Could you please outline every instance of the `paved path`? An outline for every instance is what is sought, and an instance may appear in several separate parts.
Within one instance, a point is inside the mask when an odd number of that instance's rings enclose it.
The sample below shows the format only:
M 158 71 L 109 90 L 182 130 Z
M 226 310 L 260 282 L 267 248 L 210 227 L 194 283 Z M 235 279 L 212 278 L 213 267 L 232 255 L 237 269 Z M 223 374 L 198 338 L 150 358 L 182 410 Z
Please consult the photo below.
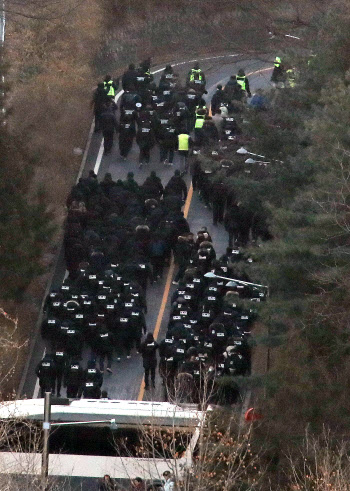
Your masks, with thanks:
M 114 362 L 112 366 L 113 375 L 105 374 L 102 389 L 106 389 L 110 398 L 119 399 L 146 399 L 163 400 L 162 388 L 158 379 L 155 390 L 145 394 L 142 381 L 143 377 L 142 360 L 140 355 L 132 353 L 132 359 L 123 359 L 120 363 Z M 209 102 L 216 89 L 217 83 L 225 84 L 231 75 L 237 73 L 238 68 L 244 68 L 247 74 L 251 73 L 249 78 L 252 94 L 258 87 L 265 88 L 269 85 L 271 72 L 265 69 L 272 65 L 256 60 L 241 61 L 236 62 L 234 57 L 220 58 L 201 62 L 201 67 L 206 74 L 208 95 L 206 97 Z M 134 172 L 134 177 L 141 184 L 149 174 L 151 170 L 155 170 L 165 185 L 178 167 L 178 163 L 175 157 L 174 168 L 164 167 L 159 163 L 159 151 L 157 147 L 153 150 L 150 165 L 139 170 L 138 165 L 138 149 L 135 144 L 126 162 L 120 161 L 117 142 L 115 142 L 112 152 L 108 155 L 102 157 L 98 171 L 99 179 L 103 178 L 105 172 L 110 172 L 114 180 L 125 179 L 129 171 Z M 159 340 L 164 337 L 169 316 L 169 300 L 175 288 L 171 284 L 173 268 L 165 270 L 162 281 L 148 288 L 147 296 L 148 312 L 146 317 L 148 330 L 152 331 L 156 328 Z M 191 231 L 197 232 L 203 225 L 207 226 L 213 239 L 215 249 L 219 255 L 224 254 L 227 244 L 227 235 L 222 225 L 212 226 L 212 218 L 211 213 L 199 200 L 197 194 L 193 193 L 192 199 L 188 198 L 185 208 L 187 213 Z M 38 385 L 34 372 L 36 365 L 42 357 L 45 347 L 39 335 L 36 341 L 22 393 L 29 397 L 37 397 Z M 101 146 L 101 135 L 93 133 L 83 172 L 83 176 L 87 175 L 90 169 L 95 169 Z M 58 287 L 62 282 L 65 272 L 64 260 L 61 253 L 54 276 L 52 287 Z M 176 70 L 182 79 L 190 68 L 191 64 L 182 64 Z M 190 186 L 190 177 L 186 176 L 188 187 Z

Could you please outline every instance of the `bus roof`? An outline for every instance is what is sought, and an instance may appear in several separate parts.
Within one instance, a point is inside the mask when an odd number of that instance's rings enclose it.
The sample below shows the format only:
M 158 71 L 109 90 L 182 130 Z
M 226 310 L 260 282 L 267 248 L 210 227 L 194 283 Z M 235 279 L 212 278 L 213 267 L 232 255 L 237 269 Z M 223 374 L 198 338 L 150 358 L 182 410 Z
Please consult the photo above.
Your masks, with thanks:
M 166 426 L 196 427 L 204 417 L 204 412 L 198 410 L 193 406 L 181 406 L 167 402 L 157 402 L 98 399 L 87 399 L 71 400 L 58 400 L 56 405 L 54 399 L 51 407 L 51 422 L 77 422 L 103 420 L 115 419 L 115 423 L 132 425 L 147 424 Z M 27 400 L 5 401 L 0 404 L 0 419 L 27 419 L 35 421 L 42 421 L 44 412 L 44 399 L 25 399 Z

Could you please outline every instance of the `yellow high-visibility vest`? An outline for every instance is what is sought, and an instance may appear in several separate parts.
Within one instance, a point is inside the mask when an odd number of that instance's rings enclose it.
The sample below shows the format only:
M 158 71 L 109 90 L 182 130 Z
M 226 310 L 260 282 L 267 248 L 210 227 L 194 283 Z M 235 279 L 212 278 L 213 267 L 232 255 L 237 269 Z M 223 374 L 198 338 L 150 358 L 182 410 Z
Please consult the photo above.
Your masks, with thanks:
M 113 86 L 113 81 L 111 80 L 107 82 L 105 80 L 104 85 L 104 86 L 107 92 L 107 95 L 110 96 L 114 97 L 115 95 L 115 90 Z M 108 88 L 108 92 L 107 90 Z
M 203 126 L 205 118 L 205 115 L 197 115 L 197 117 L 195 123 L 195 129 L 201 129 Z
M 274 65 L 276 68 L 280 67 L 281 63 L 281 58 L 276 56 L 275 60 Z
M 238 76 L 237 74 L 236 79 L 237 83 L 241 86 L 244 91 L 246 90 L 246 83 L 245 81 L 246 77 L 244 76 Z
M 190 76 L 190 80 L 191 82 L 195 80 L 196 79 L 202 81 L 203 78 L 201 69 L 192 69 L 191 72 Z M 197 79 L 196 77 L 197 75 Z
M 179 134 L 178 137 L 178 150 L 181 151 L 188 151 L 189 149 L 189 138 L 190 138 L 188 134 Z

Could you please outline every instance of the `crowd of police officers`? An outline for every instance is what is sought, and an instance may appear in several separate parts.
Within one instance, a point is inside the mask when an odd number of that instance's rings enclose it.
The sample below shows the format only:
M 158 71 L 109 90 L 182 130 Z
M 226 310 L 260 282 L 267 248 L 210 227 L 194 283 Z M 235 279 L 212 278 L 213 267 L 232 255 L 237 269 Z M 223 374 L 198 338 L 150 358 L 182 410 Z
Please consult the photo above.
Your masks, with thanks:
M 220 84 L 212 101 L 212 109 L 213 115 L 222 113 L 224 117 L 220 125 L 216 124 L 208 110 L 203 96 L 206 92 L 206 78 L 198 63 L 191 69 L 183 85 L 171 65 L 167 65 L 161 76 L 157 87 L 150 70 L 150 60 L 145 60 L 137 70 L 132 63 L 122 77 L 121 83 L 123 91 L 120 101 L 120 110 L 119 121 L 116 115 L 117 107 L 114 101 L 114 97 L 119 86 L 119 80 L 115 81 L 107 75 L 105 81 L 99 84 L 94 94 L 92 103 L 95 115 L 95 131 L 103 131 L 105 154 L 111 151 L 115 134 L 119 133 L 119 152 L 122 159 L 126 161 L 135 139 L 139 149 L 139 167 L 149 164 L 151 150 L 155 145 L 159 145 L 159 159 L 162 164 L 172 165 L 175 151 L 178 151 L 182 160 L 181 171 L 187 171 L 186 159 L 192 143 L 199 147 L 217 141 L 232 131 L 238 131 L 233 118 L 225 118 L 235 109 L 235 103 L 241 101 L 247 96 L 251 96 L 248 79 L 243 69 L 239 70 L 237 75 L 232 76 L 224 90 Z M 188 136 L 194 129 L 194 141 Z
M 249 371 L 250 358 L 248 338 L 255 315 L 254 303 L 247 304 L 246 299 L 258 302 L 265 299 L 265 292 L 244 283 L 236 283 L 228 289 L 224 279 L 205 277 L 210 270 L 217 275 L 250 282 L 248 275 L 236 267 L 238 262 L 251 263 L 237 247 L 230 246 L 222 257 L 217 258 L 207 227 L 193 234 L 181 210 L 187 196 L 187 186 L 178 169 L 165 186 L 153 170 L 141 186 L 130 171 L 125 180 L 114 181 L 109 173 L 99 182 L 93 171 L 74 186 L 67 200 L 67 216 L 64 239 L 65 262 L 69 274 L 59 289 L 50 292 L 45 303 L 42 335 L 47 341 L 49 349 L 36 368 L 42 394 L 48 390 L 60 397 L 63 384 L 69 397 L 100 398 L 105 368 L 112 375 L 112 361 L 120 361 L 123 356 L 130 358 L 133 349 L 142 354 L 146 375 L 146 389 L 149 388 L 149 372 L 154 387 L 158 350 L 160 359 L 159 368 L 168 396 L 181 389 L 190 401 L 199 401 L 205 385 L 214 394 L 218 378 L 223 375 L 244 375 Z M 250 94 L 249 83 L 242 69 L 230 79 L 224 90 L 219 85 L 212 101 L 215 113 L 224 117 L 226 123 L 218 126 L 209 115 L 203 96 L 205 92 L 205 76 L 197 62 L 190 71 L 184 88 L 170 65 L 165 68 L 157 88 L 150 71 L 150 60 L 146 60 L 137 70 L 132 64 L 122 77 L 123 94 L 120 103 L 120 117 L 117 123 L 114 97 L 119 84 L 107 76 L 103 84 L 99 84 L 94 95 L 95 131 L 102 130 L 106 153 L 112 149 L 114 132 L 119 131 L 119 147 L 121 156 L 126 159 L 135 137 L 140 149 L 140 165 L 148 164 L 151 150 L 155 143 L 159 144 L 161 163 L 172 164 L 176 149 L 183 160 L 182 172 L 188 170 L 186 161 L 192 139 L 190 135 L 194 129 L 194 143 L 198 146 L 205 145 L 213 139 L 228 138 L 238 130 L 233 116 L 235 102 Z M 173 254 L 179 268 L 173 282 L 178 286 L 171 299 L 171 311 L 166 337 L 158 344 L 149 332 L 142 343 L 142 337 L 147 331 L 145 315 L 147 311 L 146 294 L 148 285 L 161 279 L 165 267 L 169 265 Z M 83 350 L 88 351 L 87 367 L 82 366 Z

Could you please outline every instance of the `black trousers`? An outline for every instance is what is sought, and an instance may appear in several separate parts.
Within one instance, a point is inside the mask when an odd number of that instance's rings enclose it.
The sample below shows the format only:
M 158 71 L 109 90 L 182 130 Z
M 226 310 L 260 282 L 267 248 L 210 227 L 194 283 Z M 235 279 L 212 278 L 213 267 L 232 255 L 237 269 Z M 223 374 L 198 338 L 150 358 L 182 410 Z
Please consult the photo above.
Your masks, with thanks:
M 130 137 L 130 135 L 124 135 L 121 133 L 120 132 L 119 139 L 119 145 L 120 155 L 123 157 L 127 157 L 132 147 L 133 141 L 133 137 Z
M 188 159 L 189 151 L 187 150 L 179 150 L 178 153 L 180 157 L 180 172 L 188 172 Z
M 111 368 L 111 367 L 113 360 L 113 352 L 114 351 L 110 350 L 103 353 L 102 352 L 98 353 L 94 353 L 93 359 L 98 359 L 99 363 L 100 370 L 103 372 L 104 370 L 104 362 L 106 357 L 107 359 L 107 368 Z
M 150 155 L 151 147 L 147 146 L 140 146 L 139 163 L 149 163 L 150 159 Z
M 45 396 L 45 392 L 54 392 L 55 390 L 55 379 L 40 379 L 39 382 L 41 391 L 41 396 L 42 398 Z
M 96 109 L 95 112 L 95 132 L 99 131 L 100 129 L 100 123 L 101 115 L 103 111 L 100 109 Z
M 130 356 L 131 351 L 134 346 L 138 352 L 140 348 L 141 340 L 142 336 L 134 335 L 135 336 L 130 336 L 126 337 L 124 341 L 124 345 L 127 356 Z
M 155 383 L 155 379 L 156 365 L 151 365 L 153 366 L 147 366 L 149 367 L 145 368 L 145 386 L 148 387 L 149 385 L 149 374 L 151 374 L 151 380 L 153 384 Z
M 56 369 L 56 384 L 57 394 L 60 394 L 61 390 L 63 375 L 64 372 L 62 368 L 62 370 L 58 369 L 57 371 Z
M 162 256 L 156 256 L 151 258 L 151 262 L 153 269 L 153 273 L 155 278 L 159 276 L 160 277 L 162 277 L 164 265 L 164 257 Z
M 235 235 L 233 230 L 231 229 L 229 229 L 228 232 L 228 247 L 233 247 L 234 237 Z
M 223 222 L 224 217 L 225 203 L 226 202 L 215 201 L 214 200 L 212 204 L 213 206 L 213 221 L 214 225 L 216 225 L 218 221 L 219 223 Z
M 185 264 L 180 264 L 176 275 L 175 277 L 175 281 L 178 282 L 183 277 L 187 267 L 187 263 L 183 263 Z
M 173 146 L 169 146 L 168 144 L 164 144 L 160 143 L 159 145 L 160 151 L 160 161 L 163 162 L 167 159 L 169 160 L 169 163 L 173 163 L 175 147 Z
M 67 385 L 67 397 L 70 398 L 74 398 L 78 397 L 78 393 L 80 386 L 78 385 Z
M 204 133 L 202 129 L 203 128 L 195 128 L 194 133 L 195 140 L 195 144 L 198 146 L 202 146 L 202 145 L 204 142 Z
M 113 145 L 113 141 L 114 131 L 103 131 L 104 143 L 104 151 L 107 152 L 111 151 Z

